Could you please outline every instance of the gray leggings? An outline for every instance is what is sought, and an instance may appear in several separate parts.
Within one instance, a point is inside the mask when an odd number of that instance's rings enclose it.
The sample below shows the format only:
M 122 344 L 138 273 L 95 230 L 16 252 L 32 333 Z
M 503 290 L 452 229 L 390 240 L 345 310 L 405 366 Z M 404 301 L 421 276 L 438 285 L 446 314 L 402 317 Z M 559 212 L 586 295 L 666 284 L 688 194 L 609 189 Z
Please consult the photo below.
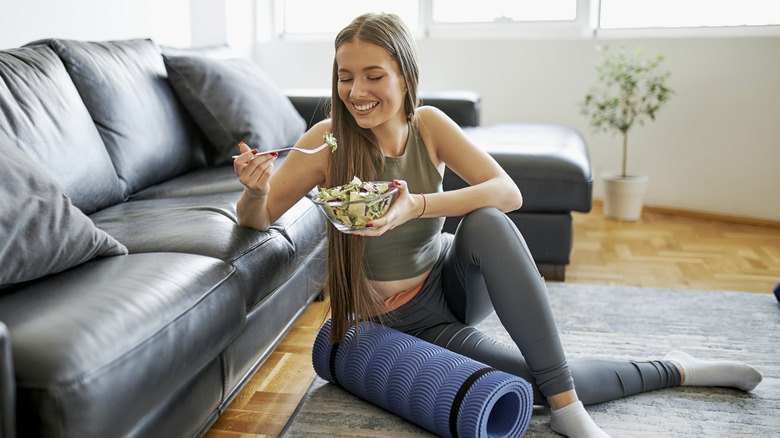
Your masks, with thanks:
M 585 404 L 599 403 L 638 393 L 679 385 L 682 377 L 676 367 L 669 361 L 652 361 L 644 362 L 591 359 L 566 360 L 550 307 L 546 288 L 521 234 L 507 216 L 493 208 L 484 208 L 465 215 L 454 236 L 445 233 L 440 257 L 421 290 L 412 300 L 386 315 L 385 324 L 399 330 L 525 379 L 533 385 L 535 404 L 547 405 L 546 397 L 576 388 L 579 398 Z M 517 346 L 511 346 L 495 341 L 473 327 L 495 310 L 499 319 Z

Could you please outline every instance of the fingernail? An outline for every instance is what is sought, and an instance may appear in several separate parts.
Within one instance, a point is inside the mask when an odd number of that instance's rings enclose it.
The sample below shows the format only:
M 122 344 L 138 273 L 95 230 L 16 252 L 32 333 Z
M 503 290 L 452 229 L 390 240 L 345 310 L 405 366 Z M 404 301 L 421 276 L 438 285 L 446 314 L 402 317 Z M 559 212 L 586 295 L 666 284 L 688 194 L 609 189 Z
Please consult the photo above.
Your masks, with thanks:
M 239 147 L 241 146 L 245 146 L 247 145 L 243 142 L 239 142 Z
M 276 152 L 272 152 L 269 154 L 273 157 L 277 157 L 278 155 L 278 153 Z
M 251 151 L 253 155 L 256 155 L 258 152 L 258 150 L 256 149 L 254 149 Z
M 399 180 L 395 179 L 394 178 L 393 183 L 396 186 L 400 186 L 401 184 Z
M 368 223 L 367 225 L 366 223 L 366 227 L 373 227 L 373 224 L 372 223 Z

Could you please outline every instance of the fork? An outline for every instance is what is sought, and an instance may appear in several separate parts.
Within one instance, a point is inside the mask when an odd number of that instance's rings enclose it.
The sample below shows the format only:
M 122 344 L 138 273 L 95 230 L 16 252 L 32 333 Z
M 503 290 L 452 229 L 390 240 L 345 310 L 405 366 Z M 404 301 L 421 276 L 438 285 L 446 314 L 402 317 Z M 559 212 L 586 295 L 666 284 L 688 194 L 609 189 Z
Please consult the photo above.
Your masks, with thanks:
M 290 147 L 272 150 L 259 152 L 253 156 L 253 158 L 264 154 L 268 154 L 274 152 L 281 152 L 291 150 L 295 150 L 307 154 L 313 154 L 318 152 L 328 146 L 330 146 L 326 143 L 324 143 L 317 148 L 311 149 L 305 149 L 294 147 Z M 241 155 L 233 155 L 232 158 L 235 159 Z

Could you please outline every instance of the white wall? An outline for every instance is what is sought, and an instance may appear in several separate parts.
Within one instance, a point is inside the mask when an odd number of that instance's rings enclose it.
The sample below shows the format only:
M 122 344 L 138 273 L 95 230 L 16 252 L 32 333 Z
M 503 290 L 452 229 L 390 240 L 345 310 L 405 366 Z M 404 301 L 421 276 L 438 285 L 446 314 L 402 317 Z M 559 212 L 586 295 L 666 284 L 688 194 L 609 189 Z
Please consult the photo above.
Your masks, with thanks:
M 655 39 L 619 40 L 494 40 L 490 41 L 420 40 L 421 88 L 431 90 L 459 88 L 477 90 L 483 97 L 482 124 L 520 121 L 569 123 L 582 131 L 589 145 L 595 173 L 620 167 L 619 138 L 592 133 L 575 106 L 595 78 L 593 67 L 597 59 L 595 43 L 607 43 L 614 46 L 643 47 L 648 55 L 666 54 L 665 66 L 672 71 L 671 84 L 677 93 L 655 123 L 634 129 L 630 136 L 629 169 L 651 175 L 647 204 L 780 221 L 780 37 L 749 38 Z M 255 36 L 264 40 L 255 46 L 254 58 L 282 88 L 329 88 L 333 52 L 332 41 L 283 43 L 266 40 L 269 33 L 267 15 L 255 18 L 265 0 L 182 0 L 121 2 L 117 0 L 32 0 L 22 1 L 0 0 L 0 49 L 18 46 L 36 39 L 51 37 L 97 40 L 150 37 L 161 44 L 175 46 L 229 44 L 249 57 Z M 595 181 L 594 196 L 602 197 L 601 181 Z
M 190 45 L 190 0 L 137 0 L 129 1 L 107 0 L 0 0 L 0 49 L 16 47 L 38 39 L 54 37 L 68 39 L 101 40 L 151 37 L 161 44 L 186 47 Z
M 421 65 L 421 88 L 429 90 L 466 88 L 478 91 L 483 97 L 482 125 L 517 121 L 556 122 L 573 125 L 583 133 L 589 145 L 595 174 L 619 168 L 621 139 L 603 134 L 594 134 L 575 106 L 595 79 L 596 45 L 642 47 L 647 55 L 665 54 L 663 65 L 673 72 L 669 83 L 677 92 L 669 105 L 660 111 L 656 122 L 635 128 L 629 136 L 629 171 L 649 173 L 651 180 L 645 203 L 652 205 L 780 221 L 780 37 L 755 38 L 708 38 L 620 40 L 493 40 L 486 41 L 424 40 L 419 42 Z M 267 42 L 258 44 L 256 59 L 283 88 L 328 87 L 333 51 L 332 42 Z M 594 197 L 603 197 L 601 181 L 597 178 L 594 188 Z

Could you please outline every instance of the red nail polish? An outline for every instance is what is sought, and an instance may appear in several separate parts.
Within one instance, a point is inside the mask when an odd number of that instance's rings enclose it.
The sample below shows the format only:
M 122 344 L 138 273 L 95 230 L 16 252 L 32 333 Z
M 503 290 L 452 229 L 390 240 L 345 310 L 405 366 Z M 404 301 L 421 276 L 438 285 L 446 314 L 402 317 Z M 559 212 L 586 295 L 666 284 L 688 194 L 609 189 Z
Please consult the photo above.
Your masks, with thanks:
M 239 149 L 241 146 L 245 146 L 247 145 L 243 142 L 239 142 L 238 147 L 239 145 Z
M 394 178 L 393 183 L 396 186 L 400 186 L 401 184 L 399 180 L 395 179 Z
M 276 152 L 271 152 L 270 155 L 274 157 L 277 157 L 278 155 L 278 153 Z
M 256 155 L 258 152 L 258 150 L 256 149 L 254 149 L 251 151 L 253 155 Z
M 366 227 L 370 228 L 374 226 L 373 225 L 372 223 L 368 223 L 367 225 L 366 223 Z

